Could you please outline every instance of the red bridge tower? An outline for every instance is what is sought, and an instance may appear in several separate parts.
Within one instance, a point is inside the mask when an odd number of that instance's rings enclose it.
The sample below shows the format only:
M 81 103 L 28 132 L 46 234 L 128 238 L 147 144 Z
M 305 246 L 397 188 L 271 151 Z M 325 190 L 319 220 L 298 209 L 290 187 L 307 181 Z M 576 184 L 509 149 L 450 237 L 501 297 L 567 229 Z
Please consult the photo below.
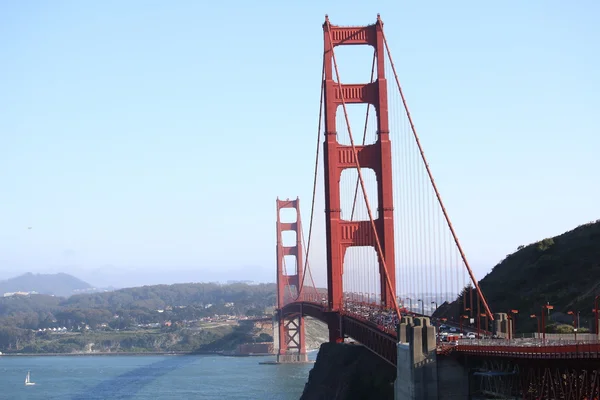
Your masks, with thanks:
M 379 263 L 381 302 L 382 306 L 392 306 L 395 293 L 395 263 L 391 145 L 389 137 L 387 82 L 385 76 L 385 53 L 382 22 L 379 18 L 374 25 L 349 27 L 330 25 L 328 17 L 323 25 L 324 33 L 324 113 L 325 117 L 324 166 L 327 255 L 327 275 L 329 308 L 332 313 L 329 324 L 330 341 L 337 342 L 342 340 L 341 325 L 336 317 L 342 305 L 343 297 L 343 270 L 344 256 L 348 247 L 369 245 L 376 248 L 376 241 L 370 220 L 362 221 L 347 221 L 341 219 L 340 184 L 341 173 L 344 169 L 357 168 L 357 157 L 361 168 L 371 168 L 377 177 L 378 206 L 378 217 L 374 221 L 386 268 L 379 256 Z M 375 107 L 378 135 L 375 144 L 362 146 L 356 145 L 356 158 L 352 146 L 340 144 L 337 140 L 336 113 L 344 111 L 343 104 L 371 104 Z M 343 45 L 369 45 L 374 47 L 376 56 L 376 80 L 372 83 L 346 84 L 334 81 L 333 48 Z M 390 284 L 386 284 L 386 269 Z
M 280 200 L 276 200 L 277 208 L 277 310 L 275 335 L 274 339 L 278 362 L 307 362 L 305 339 L 304 317 L 300 314 L 283 316 L 282 309 L 286 304 L 295 301 L 300 294 L 303 278 L 303 264 L 302 229 L 300 213 L 299 200 Z M 287 208 L 296 209 L 296 220 L 292 222 L 281 222 L 281 210 Z M 296 242 L 294 246 L 284 246 L 282 235 L 286 231 L 292 231 L 296 233 Z M 285 263 L 285 256 L 295 256 L 295 262 L 290 265 Z

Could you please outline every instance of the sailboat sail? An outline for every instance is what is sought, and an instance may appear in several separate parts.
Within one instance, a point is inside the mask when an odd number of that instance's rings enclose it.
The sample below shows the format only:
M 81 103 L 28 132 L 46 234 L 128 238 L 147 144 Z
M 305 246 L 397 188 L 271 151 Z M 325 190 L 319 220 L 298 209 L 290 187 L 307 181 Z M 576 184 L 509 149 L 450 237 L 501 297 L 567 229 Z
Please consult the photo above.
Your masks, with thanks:
M 35 383 L 31 382 L 30 377 L 30 371 L 28 371 L 28 372 L 25 379 L 25 385 L 29 386 L 30 385 L 35 385 Z

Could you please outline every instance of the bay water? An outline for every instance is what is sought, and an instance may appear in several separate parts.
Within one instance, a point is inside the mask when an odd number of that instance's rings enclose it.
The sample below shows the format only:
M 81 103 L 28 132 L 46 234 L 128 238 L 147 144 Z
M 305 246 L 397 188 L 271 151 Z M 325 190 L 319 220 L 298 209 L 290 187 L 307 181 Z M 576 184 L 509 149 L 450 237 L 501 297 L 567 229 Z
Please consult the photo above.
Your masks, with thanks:
M 298 400 L 313 364 L 259 365 L 260 361 L 272 361 L 275 357 L 175 356 L 159 356 L 0 356 L 0 399 L 15 400 L 55 399 L 60 400 L 133 399 L 140 400 L 144 399 L 161 400 L 165 399 L 240 400 Z M 31 380 L 35 386 L 24 386 L 27 371 L 31 371 Z M 314 360 L 317 352 L 311 352 L 309 358 Z

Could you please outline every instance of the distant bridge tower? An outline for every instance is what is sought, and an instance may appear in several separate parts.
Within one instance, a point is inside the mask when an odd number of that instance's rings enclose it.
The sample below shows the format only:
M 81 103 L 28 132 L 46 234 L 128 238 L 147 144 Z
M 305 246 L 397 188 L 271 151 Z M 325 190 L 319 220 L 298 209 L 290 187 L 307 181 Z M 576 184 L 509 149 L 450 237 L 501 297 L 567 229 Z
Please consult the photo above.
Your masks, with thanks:
M 283 316 L 282 309 L 287 303 L 292 302 L 299 296 L 303 279 L 303 264 L 302 229 L 300 213 L 299 200 L 281 200 L 277 199 L 277 246 L 276 250 L 277 258 L 277 311 L 274 324 L 274 344 L 277 355 L 277 361 L 282 363 L 293 362 L 307 362 L 305 339 L 305 332 L 304 317 L 300 314 Z M 296 241 L 294 246 L 283 246 L 282 232 L 291 231 L 296 232 Z M 281 222 L 281 210 L 287 208 L 296 209 L 296 221 L 291 221 Z M 285 256 L 294 256 L 294 263 L 286 263 Z

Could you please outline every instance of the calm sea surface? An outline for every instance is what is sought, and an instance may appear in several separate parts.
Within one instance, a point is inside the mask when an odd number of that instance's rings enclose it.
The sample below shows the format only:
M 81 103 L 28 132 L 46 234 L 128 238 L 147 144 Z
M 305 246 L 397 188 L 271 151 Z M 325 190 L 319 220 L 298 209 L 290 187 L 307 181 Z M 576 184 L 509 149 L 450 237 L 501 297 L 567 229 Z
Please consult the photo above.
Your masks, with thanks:
M 99 399 L 169 399 L 270 400 L 298 400 L 313 364 L 291 365 L 258 365 L 260 361 L 273 360 L 275 357 L 172 356 L 86 356 L 64 357 L 0 357 L 0 399 L 18 400 L 23 399 L 71 399 L 76 400 Z M 24 382 L 27 371 L 31 371 L 31 379 L 37 385 L 25 387 Z M 317 353 L 311 352 L 309 358 L 314 359 Z

